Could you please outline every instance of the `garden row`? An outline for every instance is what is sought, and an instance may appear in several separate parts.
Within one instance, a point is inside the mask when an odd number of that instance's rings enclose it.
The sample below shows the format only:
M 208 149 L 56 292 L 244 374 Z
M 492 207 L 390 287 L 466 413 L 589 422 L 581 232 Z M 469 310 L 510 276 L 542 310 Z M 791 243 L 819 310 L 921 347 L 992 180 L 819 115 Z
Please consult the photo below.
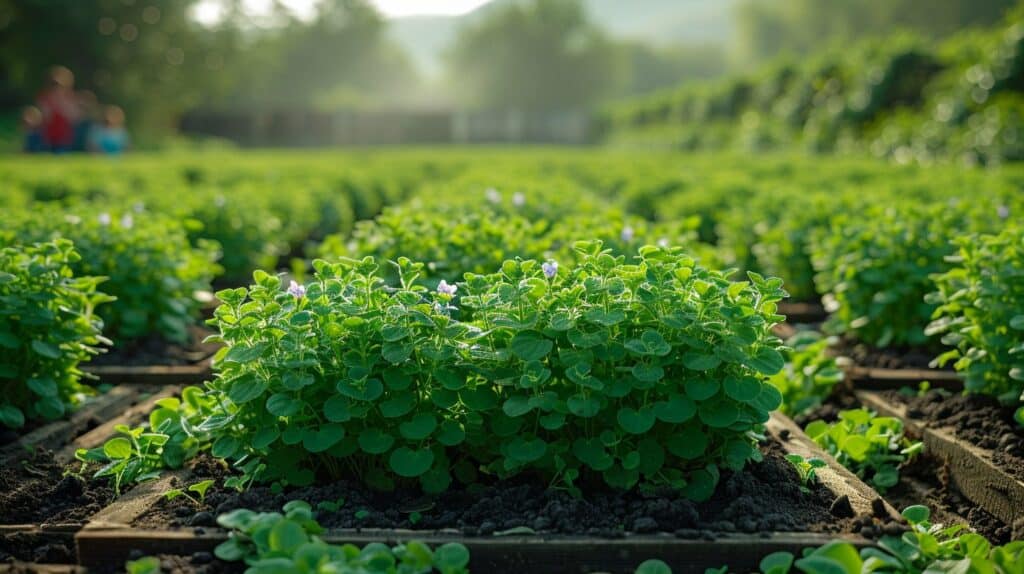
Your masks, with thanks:
M 780 407 L 800 419 L 808 408 L 827 406 L 839 372 L 829 353 L 914 345 L 927 358 L 953 352 L 970 391 L 1019 402 L 1020 247 L 1014 170 L 990 173 L 889 167 L 853 161 L 822 166 L 794 159 L 682 158 L 671 156 L 406 152 L 385 156 L 420 178 L 374 221 L 306 233 L 305 253 L 322 259 L 291 267 L 292 279 L 257 270 L 250 287 L 221 289 L 212 318 L 215 374 L 208 383 L 175 396 L 158 395 L 152 411 L 79 443 L 80 478 L 64 480 L 65 445 L 45 485 L 80 496 L 102 487 L 98 501 L 130 492 L 103 512 L 94 506 L 61 531 L 75 536 L 80 557 L 124 557 L 132 547 L 205 553 L 225 535 L 172 529 L 213 526 L 212 514 L 240 508 L 270 512 L 292 499 L 306 498 L 328 528 L 404 528 L 430 543 L 453 527 L 481 560 L 588 563 L 587 552 L 623 571 L 647 559 L 705 552 L 710 567 L 727 546 L 748 548 L 733 568 L 753 569 L 762 554 L 781 549 L 795 552 L 837 536 L 853 543 L 821 551 L 847 557 L 880 536 L 898 540 L 903 530 L 873 490 L 834 464 L 824 447 L 881 491 L 891 487 L 896 467 L 920 449 L 898 437 L 903 431 L 864 413 L 838 417 L 853 428 L 809 425 L 817 446 L 773 410 Z M 115 262 L 83 274 L 83 262 L 132 251 L 131 244 L 88 249 L 152 216 L 168 229 L 182 222 L 170 206 L 124 219 L 110 213 L 127 195 L 76 189 L 48 199 L 38 194 L 44 175 L 17 173 L 25 210 L 5 223 L 4 275 L 5 423 L 60 417 L 90 390 L 79 385 L 81 364 L 112 335 L 116 348 L 132 338 L 105 329 L 103 309 L 116 307 L 134 278 Z M 812 335 L 785 347 L 777 336 L 784 290 L 802 288 L 805 301 L 825 294 L 845 347 L 827 350 L 829 341 Z M 993 550 L 952 530 L 938 552 L 922 541 L 929 518 L 913 510 L 911 543 L 929 547 L 904 567 L 969 556 L 999 563 L 1020 549 Z M 287 513 L 310 530 L 280 526 L 296 544 L 270 549 L 264 558 L 294 560 L 312 532 L 308 507 L 292 504 Z M 169 255 L 215 264 L 200 224 Z M 193 264 L 186 262 L 147 272 L 144 287 L 181 283 Z M 369 159 L 345 158 L 371 189 L 395 176 Z M 182 296 L 182 324 L 192 326 L 202 305 L 193 292 L 211 289 L 209 275 Z M 249 514 L 224 526 L 272 533 L 283 517 Z M 198 167 L 167 166 L 179 178 L 176 204 L 186 207 Z M 34 515 L 29 525 L 11 524 L 12 536 L 50 535 L 53 516 Z M 250 532 L 219 552 L 237 558 L 260 550 L 261 535 Z M 51 211 L 69 227 L 37 236 L 40 209 Z M 1010 428 L 1006 460 L 1015 466 L 1021 431 Z M 287 161 L 306 168 L 339 169 L 314 160 Z M 32 475 L 36 461 L 8 480 L 14 485 Z M 150 291 L 140 301 L 150 311 L 163 295 Z M 744 268 L 745 274 L 717 271 L 724 263 Z M 343 530 L 333 540 L 368 540 Z M 952 243 L 963 234 L 978 234 L 975 242 Z M 91 404 L 127 392 L 120 386 Z M 486 173 L 470 164 L 493 159 Z M 887 548 L 897 562 L 905 546 Z M 317 545 L 318 557 L 340 552 Z M 869 445 L 847 439 L 867 433 Z
M 751 74 L 703 84 L 687 84 L 677 89 L 612 106 L 605 115 L 610 142 L 631 145 L 657 145 L 689 150 L 739 148 L 758 150 L 797 146 L 813 152 L 850 152 L 867 153 L 901 162 L 931 162 L 938 158 L 954 158 L 970 163 L 991 164 L 1021 160 L 1022 89 L 1024 85 L 1024 15 L 1019 9 L 1009 14 L 1004 24 L 992 30 L 965 30 L 937 45 L 935 41 L 905 35 L 875 39 L 852 46 L 842 45 L 810 59 L 784 60 Z

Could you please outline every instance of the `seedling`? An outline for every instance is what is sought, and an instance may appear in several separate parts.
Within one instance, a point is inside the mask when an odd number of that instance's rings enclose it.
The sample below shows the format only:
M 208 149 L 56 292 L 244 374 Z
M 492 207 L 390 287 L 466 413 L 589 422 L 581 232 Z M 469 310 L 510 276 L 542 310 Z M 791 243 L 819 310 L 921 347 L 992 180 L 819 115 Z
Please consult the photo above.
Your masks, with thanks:
M 197 506 L 202 506 L 205 501 L 205 494 L 210 487 L 215 484 L 215 480 L 205 480 L 188 486 L 186 490 L 178 489 L 170 489 L 164 493 L 165 499 L 169 501 L 179 497 L 183 496 L 191 501 Z M 190 493 L 196 493 L 196 498 L 189 494 Z
M 809 486 L 817 482 L 817 470 L 827 466 L 827 463 L 822 459 L 814 457 L 806 459 L 798 454 L 788 454 L 785 458 L 792 464 L 800 476 L 801 490 L 805 492 L 810 492 Z

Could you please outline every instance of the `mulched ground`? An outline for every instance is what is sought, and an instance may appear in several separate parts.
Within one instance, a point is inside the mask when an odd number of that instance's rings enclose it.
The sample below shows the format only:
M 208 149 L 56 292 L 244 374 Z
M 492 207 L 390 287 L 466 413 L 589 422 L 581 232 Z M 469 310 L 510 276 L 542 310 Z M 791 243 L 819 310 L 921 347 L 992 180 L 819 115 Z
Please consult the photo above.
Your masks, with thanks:
M 148 528 L 213 526 L 216 515 L 238 508 L 277 512 L 288 500 L 301 499 L 315 506 L 321 502 L 345 501 L 337 512 L 320 512 L 318 518 L 323 526 L 330 528 L 456 529 L 469 536 L 486 536 L 522 526 L 538 533 L 582 534 L 614 538 L 629 533 L 669 532 L 685 538 L 713 538 L 715 533 L 784 531 L 851 532 L 871 524 L 866 534 L 872 534 L 871 528 L 882 529 L 868 518 L 847 516 L 831 491 L 816 485 L 809 493 L 801 492 L 798 476 L 776 441 L 764 445 L 765 459 L 737 473 L 725 472 L 714 497 L 705 503 L 693 503 L 666 491 L 643 494 L 637 491 L 626 493 L 607 489 L 589 493 L 583 500 L 524 477 L 466 488 L 457 486 L 433 499 L 413 490 L 384 493 L 373 491 L 355 481 L 341 480 L 318 486 L 288 489 L 278 494 L 263 486 L 241 493 L 218 488 L 210 490 L 201 509 L 185 499 L 162 501 L 135 525 Z M 209 465 L 193 479 L 222 477 L 224 469 Z M 835 506 L 838 517 L 829 511 Z

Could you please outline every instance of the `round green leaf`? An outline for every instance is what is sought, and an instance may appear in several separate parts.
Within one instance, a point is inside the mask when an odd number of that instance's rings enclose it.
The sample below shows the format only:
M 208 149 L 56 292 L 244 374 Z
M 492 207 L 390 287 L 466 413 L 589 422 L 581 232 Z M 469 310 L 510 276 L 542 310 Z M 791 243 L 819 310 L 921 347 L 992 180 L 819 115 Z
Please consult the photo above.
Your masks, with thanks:
M 343 439 L 346 432 L 341 424 L 333 423 L 323 425 L 319 429 L 313 428 L 308 428 L 303 431 L 303 445 L 306 450 L 313 453 L 317 453 L 325 451 Z
M 502 408 L 503 412 L 510 417 L 517 417 L 529 413 L 533 408 L 528 397 L 521 395 L 514 395 L 505 401 Z
M 452 571 L 459 571 L 468 565 L 470 560 L 470 554 L 468 550 L 464 545 L 457 543 L 447 543 L 437 548 L 434 552 L 434 565 L 443 572 Z
M 335 395 L 328 399 L 324 404 L 324 415 L 328 421 L 338 423 L 345 422 L 351 419 L 351 412 L 348 399 L 339 395 Z
M 420 476 L 429 470 L 434 460 L 434 453 L 428 448 L 413 450 L 404 446 L 396 449 L 392 452 L 389 458 L 389 465 L 398 475 L 409 478 Z
M 521 331 L 514 336 L 510 344 L 512 352 L 519 358 L 524 361 L 533 361 L 542 359 L 549 354 L 553 347 L 553 342 L 545 337 L 540 333 L 535 331 Z
M 118 460 L 125 459 L 131 456 L 132 450 L 131 442 L 126 438 L 122 437 L 118 437 L 108 440 L 103 446 L 103 452 L 109 458 Z
M 269 397 L 266 404 L 266 408 L 268 412 L 276 416 L 283 417 L 291 416 L 299 412 L 302 407 L 303 403 L 295 398 L 291 395 L 286 393 L 275 393 Z
M 342 394 L 353 399 L 361 401 L 373 401 L 379 398 L 383 392 L 383 385 L 378 379 L 370 379 L 360 382 L 355 382 L 347 379 L 339 382 L 336 386 L 337 391 Z
M 600 409 L 600 401 L 596 397 L 590 396 L 585 396 L 581 394 L 574 394 L 567 401 L 568 410 L 573 414 L 582 418 L 590 418 L 596 416 Z
M 299 524 L 291 520 L 281 520 L 274 525 L 270 532 L 268 540 L 270 549 L 275 552 L 292 553 L 300 546 L 308 541 L 308 537 L 303 527 Z
M 690 460 L 698 458 L 705 452 L 708 442 L 708 438 L 697 426 L 691 426 L 673 434 L 668 440 L 666 445 L 668 449 L 672 454 L 681 458 Z
M 508 456 L 520 463 L 528 463 L 541 458 L 547 452 L 547 443 L 543 440 L 539 438 L 528 440 L 521 437 L 517 437 L 508 443 L 507 448 Z
M 58 393 L 58 387 L 56 381 L 50 377 L 39 377 L 37 378 L 29 378 L 26 383 L 30 390 L 37 395 L 44 397 L 57 397 Z
M 650 559 L 641 563 L 636 569 L 635 574 L 672 574 L 671 568 L 663 561 L 655 559 Z
M 465 431 L 460 424 L 452 420 L 445 420 L 440 425 L 436 438 L 440 443 L 446 446 L 455 446 L 463 442 L 466 436 Z
M 0 406 L 0 423 L 10 428 L 19 428 L 25 424 L 25 418 L 23 412 L 18 408 L 13 405 L 5 404 Z
M 710 379 L 696 378 L 685 381 L 684 386 L 685 392 L 688 397 L 696 401 L 701 401 L 706 400 L 715 395 L 720 387 L 718 380 Z
M 222 436 L 215 441 L 211 448 L 211 453 L 214 457 L 221 458 L 229 458 L 237 452 L 241 445 L 240 441 L 236 438 L 232 436 Z
M 740 410 L 732 400 L 720 396 L 716 398 L 701 403 L 698 408 L 698 413 L 701 420 L 709 426 L 715 428 L 725 428 L 737 421 L 740 415 Z
M 395 392 L 391 398 L 380 403 L 380 413 L 386 418 L 395 418 L 403 416 L 412 411 L 416 407 L 417 398 L 415 394 L 411 392 Z
M 437 426 L 437 421 L 433 414 L 427 413 L 418 413 L 411 420 L 404 422 L 399 425 L 400 434 L 405 438 L 409 440 L 418 441 L 430 436 Z
M 743 377 L 727 376 L 724 381 L 723 387 L 726 395 L 738 401 L 745 402 L 750 402 L 757 398 L 761 391 L 761 382 L 752 377 Z
M 388 451 L 394 443 L 394 437 L 376 428 L 370 428 L 362 431 L 358 438 L 358 442 L 361 449 L 365 452 L 371 454 L 381 454 Z
M 637 410 L 630 407 L 620 408 L 617 414 L 617 420 L 619 424 L 623 429 L 632 434 L 642 434 L 650 430 L 654 425 L 656 418 L 652 408 L 647 407 Z
M 695 402 L 688 397 L 680 394 L 674 394 L 669 396 L 667 400 L 658 402 L 653 405 L 653 412 L 658 419 L 668 423 L 677 424 L 685 422 L 690 419 L 696 414 L 697 408 Z
M 747 365 L 762 374 L 769 375 L 773 375 L 779 372 L 785 366 L 785 361 L 782 355 L 776 350 L 770 347 L 763 347 L 752 357 L 747 360 Z

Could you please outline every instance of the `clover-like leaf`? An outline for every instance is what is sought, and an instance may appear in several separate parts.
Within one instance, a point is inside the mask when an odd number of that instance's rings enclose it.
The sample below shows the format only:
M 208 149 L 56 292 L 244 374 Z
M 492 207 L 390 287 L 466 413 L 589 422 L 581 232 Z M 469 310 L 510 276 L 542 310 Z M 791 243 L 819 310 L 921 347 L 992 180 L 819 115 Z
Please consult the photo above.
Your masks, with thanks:
M 395 449 L 389 457 L 389 466 L 397 474 L 402 477 L 413 478 L 421 475 L 427 472 L 433 463 L 434 459 L 434 453 L 428 448 L 414 450 L 404 446 Z

